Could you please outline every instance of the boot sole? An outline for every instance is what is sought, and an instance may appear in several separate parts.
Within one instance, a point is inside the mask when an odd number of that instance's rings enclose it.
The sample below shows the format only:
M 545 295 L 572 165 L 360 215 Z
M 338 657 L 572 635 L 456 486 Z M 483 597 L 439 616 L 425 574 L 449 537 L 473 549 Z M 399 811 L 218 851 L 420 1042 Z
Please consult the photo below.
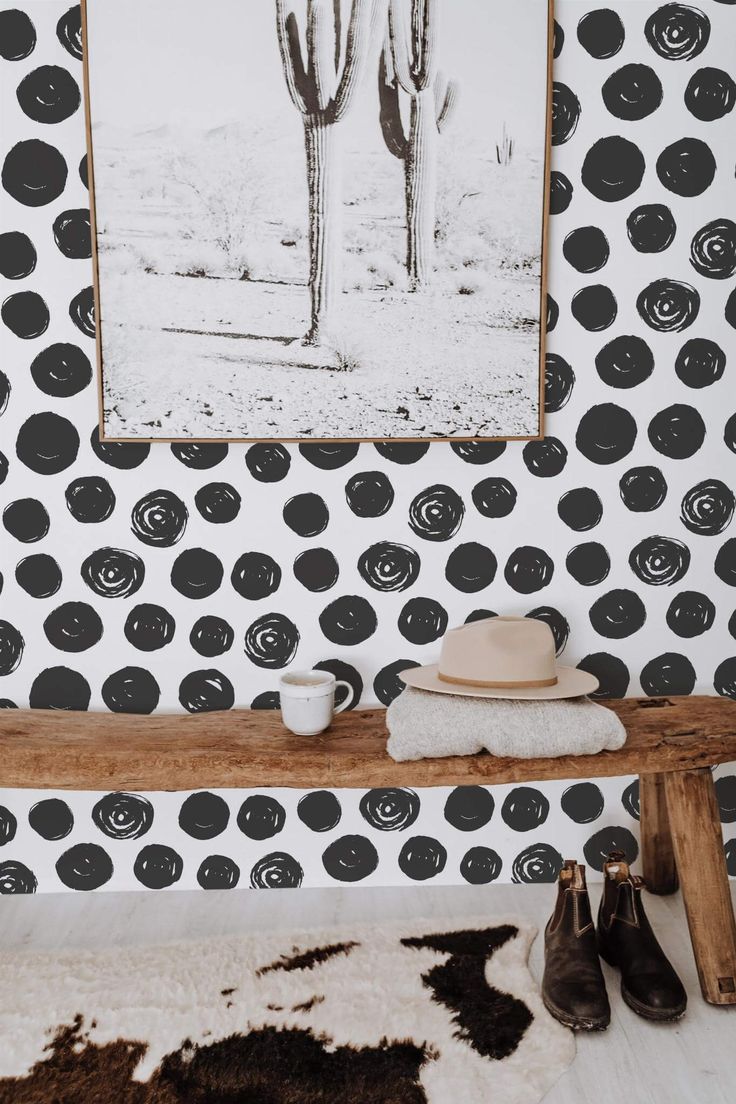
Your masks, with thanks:
M 644 1005 L 635 998 L 626 988 L 622 978 L 620 989 L 623 1000 L 631 1010 L 641 1017 L 653 1022 L 674 1022 L 682 1018 L 687 1008 L 687 1002 L 675 1009 L 662 1009 Z M 620 970 L 619 966 L 599 947 L 599 956 L 613 969 Z
M 590 1032 L 606 1030 L 610 1023 L 610 1013 L 607 1017 L 595 1019 L 575 1017 L 557 1007 L 542 992 L 542 1000 L 547 1011 L 561 1024 L 575 1031 L 585 1031 Z

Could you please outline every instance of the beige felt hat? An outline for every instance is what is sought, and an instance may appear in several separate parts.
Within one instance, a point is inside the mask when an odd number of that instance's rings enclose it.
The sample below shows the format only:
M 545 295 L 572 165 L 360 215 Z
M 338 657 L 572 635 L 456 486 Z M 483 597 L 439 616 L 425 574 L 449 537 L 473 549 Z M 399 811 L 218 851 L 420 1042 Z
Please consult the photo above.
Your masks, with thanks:
M 477 697 L 537 700 L 553 700 L 587 695 L 599 687 L 598 679 L 586 671 L 556 664 L 555 638 L 548 624 L 533 618 L 498 616 L 469 623 L 450 630 L 444 635 L 438 664 L 406 669 L 399 676 L 406 685 L 434 692 Z

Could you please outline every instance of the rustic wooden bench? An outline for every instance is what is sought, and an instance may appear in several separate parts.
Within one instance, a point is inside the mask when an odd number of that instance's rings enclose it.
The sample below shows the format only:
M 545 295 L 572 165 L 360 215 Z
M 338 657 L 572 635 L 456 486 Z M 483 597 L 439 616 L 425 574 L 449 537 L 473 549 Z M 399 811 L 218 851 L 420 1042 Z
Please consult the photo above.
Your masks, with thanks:
M 297 738 L 285 732 L 277 712 L 235 711 L 194 715 L 132 715 L 18 710 L 0 711 L 0 787 L 97 790 L 130 789 L 142 791 L 266 787 L 323 788 L 391 786 L 428 787 L 640 775 L 642 869 L 649 890 L 662 894 L 682 888 L 692 944 L 704 999 L 716 1005 L 736 1005 L 736 931 L 711 766 L 736 760 L 736 703 L 723 698 L 695 696 L 615 700 L 606 703 L 619 715 L 630 735 L 622 750 L 590 756 L 530 759 L 497 758 L 487 754 L 396 763 L 386 753 L 385 711 L 377 708 L 338 714 L 330 731 L 317 738 Z

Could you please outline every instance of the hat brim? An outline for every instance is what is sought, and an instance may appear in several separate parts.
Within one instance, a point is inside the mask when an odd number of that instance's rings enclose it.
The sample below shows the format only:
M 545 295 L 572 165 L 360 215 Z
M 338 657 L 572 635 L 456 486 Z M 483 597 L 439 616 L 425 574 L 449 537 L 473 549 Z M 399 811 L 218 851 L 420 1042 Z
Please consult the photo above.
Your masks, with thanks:
M 408 686 L 437 693 L 471 697 L 523 700 L 559 700 L 587 695 L 598 689 L 599 681 L 594 675 L 576 668 L 563 666 L 556 667 L 557 682 L 553 685 L 540 687 L 495 688 L 445 682 L 439 678 L 439 668 L 438 664 L 406 669 L 399 674 L 399 678 Z

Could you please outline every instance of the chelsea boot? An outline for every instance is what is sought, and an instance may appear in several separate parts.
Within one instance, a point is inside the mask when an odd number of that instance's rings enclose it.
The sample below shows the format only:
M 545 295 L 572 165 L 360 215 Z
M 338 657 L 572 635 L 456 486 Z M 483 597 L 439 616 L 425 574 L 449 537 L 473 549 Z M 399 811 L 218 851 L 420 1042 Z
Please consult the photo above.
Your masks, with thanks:
M 637 1013 L 648 1020 L 667 1021 L 679 1019 L 685 1013 L 687 998 L 683 985 L 659 944 L 646 915 L 642 899 L 642 879 L 631 874 L 623 852 L 610 852 L 609 860 L 604 866 L 604 884 L 598 919 L 598 944 L 600 955 L 607 963 L 621 971 L 621 991 L 624 1001 Z
M 610 1009 L 597 949 L 595 933 L 585 877 L 585 868 L 572 860 L 566 860 L 560 873 L 556 906 L 545 930 L 545 966 L 542 987 L 542 997 L 547 1010 L 561 1023 L 576 1030 L 604 1030 L 610 1022 Z

